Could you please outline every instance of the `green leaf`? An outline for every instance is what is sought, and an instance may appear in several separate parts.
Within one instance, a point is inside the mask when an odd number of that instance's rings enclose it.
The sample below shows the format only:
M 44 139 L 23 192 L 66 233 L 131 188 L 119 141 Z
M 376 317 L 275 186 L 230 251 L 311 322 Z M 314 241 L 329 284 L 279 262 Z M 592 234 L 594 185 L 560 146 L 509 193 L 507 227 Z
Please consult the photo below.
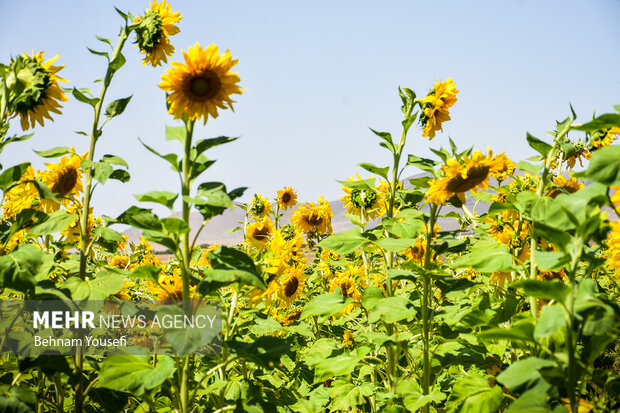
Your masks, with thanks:
M 346 255 L 353 252 L 364 245 L 367 241 L 360 232 L 359 229 L 352 229 L 352 230 L 330 236 L 321 241 L 318 245 L 323 248 L 326 248 L 340 254 Z
M 217 146 L 231 142 L 236 140 L 239 138 L 233 137 L 220 136 L 220 137 L 204 139 L 197 142 L 195 146 L 195 150 L 196 154 L 195 153 L 194 159 L 199 155 L 207 150 Z
M 343 296 L 339 288 L 332 293 L 319 295 L 314 297 L 305 305 L 300 319 L 303 320 L 309 317 L 316 316 L 331 316 L 342 311 L 351 300 L 352 299 L 343 300 Z
M 108 119 L 110 119 L 123 113 L 132 97 L 133 96 L 128 96 L 128 97 L 115 100 L 108 105 L 105 111 L 105 114 Z
M 126 60 L 122 53 L 119 52 L 112 62 L 109 63 L 109 67 L 112 71 L 116 72 L 117 71 L 125 64 Z
M 523 171 L 532 173 L 534 175 L 538 175 L 541 169 L 541 166 L 525 161 L 521 160 L 517 162 L 517 169 Z
M 90 98 L 85 94 L 91 92 L 87 89 L 78 89 L 74 87 L 72 90 L 72 95 L 79 101 L 87 104 L 93 107 L 93 109 L 98 102 L 99 102 L 99 98 Z
M 382 289 L 378 287 L 371 286 L 365 289 L 362 294 L 361 301 L 363 307 L 368 311 L 372 310 L 375 306 L 377 302 L 384 298 L 384 293 Z
M 166 140 L 178 140 L 183 143 L 185 142 L 187 134 L 187 131 L 185 126 L 166 126 L 165 129 L 166 130 L 165 134 Z
M 173 170 L 177 172 L 180 172 L 178 157 L 177 155 L 172 153 L 164 155 L 161 154 L 157 151 L 140 140 L 140 141 L 147 150 L 159 157 L 165 160 L 172 165 L 172 170 Z
M 342 382 L 335 385 L 330 389 L 330 396 L 332 400 L 329 408 L 335 411 L 351 411 L 351 409 L 364 403 L 366 397 L 369 397 L 375 393 L 375 387 L 370 383 L 362 383 L 358 385 L 350 383 Z
M 529 146 L 531 147 L 538 152 L 545 158 L 546 158 L 548 153 L 551 149 L 551 145 L 535 137 L 528 133 L 527 132 L 526 136 Z
M 178 194 L 166 191 L 152 191 L 144 194 L 134 195 L 137 200 L 141 202 L 152 202 L 160 204 L 172 209 L 175 201 L 178 196 Z
M 423 227 L 423 223 L 422 219 L 423 215 L 421 211 L 411 208 L 401 210 L 395 217 L 393 225 L 389 228 L 389 232 L 400 238 L 415 238 L 421 231 Z
M 104 271 L 100 271 L 94 278 L 87 280 L 83 280 L 78 277 L 71 277 L 62 284 L 62 287 L 68 289 L 71 293 L 72 300 L 105 300 L 111 295 L 117 293 L 123 287 L 123 279 L 118 275 Z
M 271 369 L 279 365 L 281 356 L 289 351 L 290 347 L 290 343 L 286 340 L 282 338 L 270 336 L 261 336 L 253 342 L 249 343 L 235 340 L 227 343 L 229 349 L 243 358 L 251 361 L 265 368 Z
M 534 332 L 534 338 L 539 339 L 553 335 L 560 330 L 564 331 L 567 324 L 564 311 L 560 305 L 556 304 L 557 305 L 547 305 L 543 307 L 541 314 L 536 324 Z
M 164 230 L 164 234 L 169 235 L 174 235 L 178 237 L 182 234 L 189 233 L 190 229 L 189 225 L 184 221 L 178 218 L 171 217 L 167 218 L 164 218 L 160 220 Z
M 415 311 L 413 307 L 409 305 L 409 300 L 405 297 L 398 296 L 394 297 L 390 297 L 384 298 L 376 302 L 373 307 L 368 318 L 368 323 L 374 323 L 380 320 L 384 321 L 386 323 L 391 324 L 402 320 L 411 321 L 415 315 Z
M 446 404 L 446 413 L 492 413 L 498 410 L 504 397 L 500 386 L 491 387 L 486 378 L 475 375 L 459 378 L 454 384 L 450 396 Z
M 536 386 L 524 392 L 515 402 L 511 404 L 506 413 L 519 413 L 523 412 L 534 413 L 548 413 L 550 410 L 547 401 L 547 392 L 551 385 L 544 381 L 540 381 Z
M 208 253 L 207 257 L 213 269 L 205 271 L 205 281 L 220 283 L 224 285 L 236 282 L 245 285 L 252 285 L 264 289 L 266 288 L 264 281 L 257 271 L 253 260 L 243 252 L 229 247 L 222 246 L 217 249 Z
M 20 246 L 8 255 L 0 256 L 0 288 L 7 288 L 30 294 L 34 293 L 35 281 L 35 277 L 43 266 L 45 261 L 44 259 L 45 253 L 33 245 L 26 244 Z
M 547 300 L 554 300 L 559 303 L 563 303 L 565 298 L 570 292 L 570 288 L 564 284 L 557 280 L 551 281 L 535 280 L 528 279 L 517 281 L 511 284 L 511 287 L 522 289 L 526 295 Z
M 570 255 L 562 252 L 548 251 L 543 251 L 535 249 L 534 252 L 534 257 L 535 261 L 539 268 L 547 271 L 559 269 L 571 261 Z
M 39 223 L 31 228 L 29 235 L 36 236 L 47 235 L 62 231 L 78 218 L 78 214 L 70 214 L 64 210 L 61 209 L 49 215 L 43 222 Z
M 3 171 L 0 175 L 0 188 L 4 193 L 12 186 L 17 183 L 27 170 L 31 163 L 21 163 L 21 164 L 11 167 Z
M 575 174 L 577 177 L 588 180 L 598 182 L 607 186 L 615 186 L 620 185 L 620 145 L 613 145 L 602 148 L 593 154 L 586 171 Z
M 360 163 L 359 166 L 364 169 L 371 173 L 375 174 L 387 180 L 388 180 L 387 174 L 388 174 L 390 168 L 388 167 L 379 167 L 373 164 L 367 163 Z
M 573 129 L 588 132 L 590 132 L 608 129 L 612 127 L 620 127 L 620 115 L 608 113 L 609 114 L 604 114 L 596 118 L 589 122 L 579 126 L 573 127 Z
M 519 360 L 513 363 L 505 370 L 496 377 L 497 381 L 503 384 L 510 389 L 513 390 L 524 384 L 538 380 L 541 376 L 539 370 L 546 368 L 554 367 L 555 363 L 552 361 L 534 357 L 530 357 L 525 359 Z
M 132 277 L 137 278 L 143 279 L 157 283 L 162 269 L 159 267 L 152 265 L 143 265 L 136 268 L 132 273 Z
M 119 391 L 128 392 L 137 395 L 141 395 L 147 390 L 160 387 L 165 380 L 172 377 L 174 373 L 174 363 L 172 358 L 167 356 L 158 356 L 156 366 L 153 366 L 150 355 L 113 355 L 105 359 L 101 368 L 99 375 L 99 386 L 108 388 Z
M 343 375 L 347 375 L 354 371 L 361 359 L 371 351 L 370 347 L 364 346 L 359 346 L 355 351 L 347 352 L 331 357 L 321 359 L 315 367 L 314 384 L 320 383 L 332 377 Z
M 457 259 L 450 265 L 457 268 L 472 268 L 481 272 L 490 273 L 497 271 L 510 271 L 513 267 L 513 258 L 507 245 L 500 243 L 493 239 L 488 238 L 479 240 L 474 246 L 469 254 L 465 254 Z
M 438 163 L 433 160 L 416 156 L 417 155 L 409 154 L 408 159 L 407 166 L 412 165 L 428 173 L 432 176 L 434 176 L 436 164 Z
M 400 252 L 408 248 L 412 247 L 415 243 L 415 238 L 380 238 L 372 243 L 387 251 L 392 252 Z
M 97 162 L 93 164 L 94 172 L 94 178 L 103 185 L 114 171 L 112 166 L 107 163 Z
M 109 179 L 112 179 L 120 181 L 124 183 L 124 182 L 128 182 L 130 179 L 130 175 L 127 171 L 120 169 L 115 169 L 109 177 Z
M 71 153 L 71 149 L 68 147 L 56 147 L 48 150 L 38 151 L 34 150 L 34 152 L 38 154 L 40 156 L 46 158 L 55 158 Z
M 525 341 L 534 343 L 534 331 L 535 327 L 533 322 L 530 320 L 526 320 L 518 322 L 512 324 L 511 328 L 507 329 L 503 328 L 492 328 L 478 333 L 478 337 L 482 339 L 497 340 L 510 340 Z
M 88 48 L 86 49 L 92 54 L 102 56 L 107 58 L 108 60 L 109 58 L 109 56 L 107 52 L 101 52 Z

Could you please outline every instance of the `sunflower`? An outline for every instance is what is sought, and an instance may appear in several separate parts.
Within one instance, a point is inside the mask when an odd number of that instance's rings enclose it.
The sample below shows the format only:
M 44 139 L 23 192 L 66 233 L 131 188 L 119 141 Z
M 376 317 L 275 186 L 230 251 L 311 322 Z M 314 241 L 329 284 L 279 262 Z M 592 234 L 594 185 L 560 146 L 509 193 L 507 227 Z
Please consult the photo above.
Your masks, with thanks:
M 438 180 L 431 181 L 427 194 L 428 194 L 427 202 L 439 205 L 445 205 L 446 202 L 456 195 L 462 204 L 465 200 L 464 193 L 467 191 L 477 192 L 479 190 L 488 188 L 490 174 L 500 169 L 502 165 L 498 162 L 491 158 L 492 152 L 487 156 L 476 150 L 471 158 L 465 159 L 465 167 L 457 160 L 448 160 L 446 165 L 442 165 L 442 170 L 445 176 Z
M 347 214 L 351 214 L 356 216 L 361 217 L 363 212 L 363 219 L 367 222 L 376 218 L 384 214 L 386 210 L 384 198 L 381 188 L 355 188 L 343 185 L 342 189 L 346 194 L 338 200 L 345 202 L 343 206 L 346 210 Z M 347 178 L 347 182 L 358 182 L 363 180 L 358 173 L 357 177 Z
M 129 262 L 129 257 L 126 255 L 116 255 L 112 257 L 113 258 L 109 261 L 108 265 L 121 269 L 125 269 L 128 268 Z
M 158 277 L 158 283 L 149 283 L 149 291 L 153 296 L 154 299 L 159 301 L 170 300 L 183 300 L 183 281 L 180 268 L 175 268 L 171 274 L 163 273 Z M 194 295 L 197 287 L 194 285 L 189 285 L 190 299 L 195 299 Z
M 259 249 L 265 249 L 269 240 L 273 234 L 273 226 L 268 217 L 265 217 L 261 220 L 256 222 L 249 225 L 246 231 L 246 241 L 255 247 Z
M 77 247 L 80 248 L 81 244 L 80 223 L 79 216 L 69 224 L 65 229 L 61 231 L 61 235 L 65 236 L 67 244 L 73 244 L 77 243 Z M 98 217 L 94 218 L 92 214 L 92 208 L 90 208 L 88 219 L 88 230 L 91 240 L 94 235 L 94 231 L 96 227 L 102 226 L 104 222 L 102 218 Z M 69 213 L 78 214 L 81 212 L 82 205 L 77 205 L 73 208 L 69 208 L 68 211 Z M 91 253 L 93 252 L 91 249 Z
M 290 307 L 299 297 L 303 290 L 306 278 L 303 266 L 299 266 L 295 267 L 289 267 L 278 280 L 280 286 L 281 286 L 278 292 L 281 307 Z
M 613 186 L 609 187 L 615 191 L 613 195 L 611 195 L 610 199 L 612 203 L 613 208 L 620 214 L 620 186 Z
M 608 267 L 610 270 L 614 272 L 619 283 L 620 281 L 620 222 L 614 222 L 610 222 L 611 230 L 608 235 L 607 248 L 607 253 L 609 254 Z
M 33 203 L 38 195 L 38 191 L 35 186 L 35 185 L 29 182 L 35 179 L 35 171 L 30 165 L 19 180 L 18 184 L 5 193 L 4 198 L 4 203 L 2 204 L 4 219 L 14 220 L 18 214 L 25 209 L 31 208 Z
M 15 77 L 15 82 L 8 86 L 10 99 L 9 111 L 20 115 L 21 125 L 23 130 L 34 128 L 37 122 L 44 127 L 44 118 L 53 120 L 49 112 L 60 114 L 60 101 L 68 101 L 67 97 L 58 84 L 59 81 L 67 82 L 55 74 L 65 66 L 52 66 L 52 63 L 58 59 L 59 54 L 44 63 L 43 52 L 37 54 L 33 53 L 31 58 L 25 52 L 11 61 L 9 70 Z
M 297 195 L 294 189 L 289 186 L 277 191 L 277 203 L 281 209 L 286 211 L 287 209 L 292 207 L 297 204 Z
M 219 57 L 219 48 L 212 44 L 205 50 L 197 43 L 194 47 L 190 47 L 187 53 L 183 51 L 186 63 L 172 62 L 173 69 L 167 69 L 166 74 L 162 75 L 162 81 L 158 86 L 168 93 L 167 100 L 170 112 L 176 120 L 185 117 L 189 120 L 203 119 L 205 125 L 209 115 L 215 119 L 218 115 L 217 108 L 233 110 L 233 101 L 229 95 L 243 93 L 242 88 L 236 84 L 240 81 L 239 74 L 228 72 L 239 60 L 232 58 L 229 50 Z
M 460 92 L 456 88 L 453 79 L 449 78 L 445 82 L 437 81 L 434 86 L 433 90 L 422 100 L 422 104 L 423 112 L 420 118 L 423 128 L 423 137 L 429 137 L 429 140 L 434 138 L 436 130 L 442 130 L 442 123 L 451 119 L 449 113 L 449 108 L 457 102 L 456 93 Z
M 354 301 L 347 305 L 341 312 L 342 314 L 346 314 L 352 311 L 356 304 L 360 302 L 361 298 L 361 292 L 356 279 L 357 278 L 354 270 L 349 269 L 336 275 L 330 282 L 330 292 L 334 292 L 336 289 L 340 289 L 342 295 L 345 300 L 350 298 Z
M 343 340 L 342 345 L 344 348 L 348 348 L 353 347 L 353 346 L 355 342 L 353 333 L 350 331 L 345 331 L 343 335 Z
M 68 207 L 71 203 L 71 198 L 83 191 L 81 162 L 87 158 L 88 152 L 81 156 L 77 155 L 74 148 L 71 148 L 71 152 L 69 156 L 62 157 L 59 163 L 45 163 L 49 170 L 42 172 L 41 180 L 55 193 L 65 198 L 60 202 Z M 43 208 L 47 211 L 56 211 L 60 206 L 57 202 L 49 200 L 42 200 Z
M 157 0 L 153 0 L 150 9 L 146 9 L 144 16 L 137 17 L 134 21 L 137 25 L 135 29 L 136 35 L 136 43 L 142 54 L 147 54 L 143 60 L 143 65 L 151 64 L 154 68 L 163 62 L 167 62 L 167 57 L 173 55 L 174 49 L 169 40 L 169 36 L 179 33 L 179 28 L 173 24 L 179 22 L 182 18 L 179 12 L 171 12 L 171 5 L 164 0 L 162 3 L 158 4 Z
M 513 173 L 516 167 L 515 163 L 503 152 L 500 154 L 495 156 L 493 159 L 495 166 L 490 172 L 490 175 L 498 181 L 500 182 L 504 180 Z
M 568 169 L 574 169 L 577 160 L 582 168 L 583 166 L 583 160 L 589 160 L 591 157 L 591 153 L 583 142 L 580 141 L 575 143 L 576 150 L 570 156 L 563 152 L 562 161 L 566 163 Z
M 271 213 L 272 209 L 272 205 L 269 201 L 267 197 L 263 197 L 263 196 L 259 194 L 255 194 L 250 203 L 249 212 L 256 218 L 262 218 L 267 216 Z
M 568 180 L 562 175 L 559 175 L 553 178 L 554 187 L 548 192 L 547 196 L 554 198 L 558 195 L 565 192 L 570 194 L 574 193 L 583 188 L 584 184 L 579 182 L 576 178 L 572 177 Z
M 322 195 L 317 204 L 311 202 L 300 205 L 298 209 L 294 211 L 290 221 L 303 232 L 307 234 L 313 234 L 324 235 L 332 233 L 331 220 L 333 213 L 331 207 Z

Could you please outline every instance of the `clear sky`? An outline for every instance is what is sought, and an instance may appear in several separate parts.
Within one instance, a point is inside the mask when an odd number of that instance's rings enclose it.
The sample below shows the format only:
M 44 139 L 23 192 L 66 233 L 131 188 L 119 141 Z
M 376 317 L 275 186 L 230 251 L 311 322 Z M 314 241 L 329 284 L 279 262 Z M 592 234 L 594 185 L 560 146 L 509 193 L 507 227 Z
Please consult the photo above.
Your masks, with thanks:
M 541 137 L 569 113 L 569 102 L 584 121 L 595 111 L 604 113 L 620 102 L 620 24 L 620 0 L 569 1 L 565 0 L 409 1 L 176 1 L 172 2 L 173 11 L 182 12 L 181 33 L 171 38 L 176 50 L 173 60 L 183 60 L 181 51 L 198 42 L 205 47 L 212 43 L 232 53 L 246 93 L 236 97 L 235 113 L 227 111 L 196 130 L 195 137 L 240 136 L 240 140 L 211 151 L 218 162 L 203 176 L 203 181 L 222 181 L 229 187 L 250 186 L 249 196 L 256 191 L 272 198 L 283 185 L 294 185 L 302 201 L 316 200 L 321 194 L 332 200 L 342 196 L 337 182 L 362 171 L 355 165 L 367 161 L 384 167 L 390 161 L 368 127 L 400 135 L 400 103 L 397 86 L 409 87 L 424 96 L 436 80 L 454 79 L 460 92 L 450 121 L 430 144 L 434 147 L 447 146 L 450 135 L 462 149 L 472 145 L 483 151 L 487 145 L 518 160 L 533 155 L 524 138 L 526 131 Z M 54 2 L 0 0 L 0 61 L 7 63 L 16 53 L 44 50 L 46 59 L 61 54 L 57 63 L 66 65 L 59 75 L 69 80 L 68 86 L 89 87 L 98 92 L 92 81 L 104 75 L 104 59 L 91 55 L 85 47 L 103 49 L 93 36 L 114 37 L 121 22 L 112 5 L 140 16 L 148 5 L 147 1 L 63 0 Z M 109 153 L 124 157 L 130 164 L 131 182 L 123 184 L 112 181 L 95 191 L 95 213 L 115 216 L 136 202 L 132 195 L 156 189 L 178 191 L 178 180 L 166 163 L 143 149 L 137 137 L 163 152 L 181 151 L 179 143 L 164 141 L 164 124 L 176 124 L 165 111 L 164 94 L 157 85 L 167 66 L 142 67 L 138 51 L 131 45 L 124 51 L 127 61 L 109 89 L 109 99 L 135 95 L 125 113 L 108 124 L 98 145 L 97 157 Z M 11 146 L 3 153 L 1 163 L 6 166 L 26 160 L 41 168 L 44 161 L 31 151 L 60 146 L 75 146 L 79 152 L 87 151 L 88 139 L 72 132 L 90 128 L 91 110 L 71 97 L 60 116 L 44 128 L 37 127 L 33 139 Z M 405 152 L 428 156 L 429 143 L 415 126 L 410 133 Z M 19 122 L 14 122 L 12 130 L 18 132 Z

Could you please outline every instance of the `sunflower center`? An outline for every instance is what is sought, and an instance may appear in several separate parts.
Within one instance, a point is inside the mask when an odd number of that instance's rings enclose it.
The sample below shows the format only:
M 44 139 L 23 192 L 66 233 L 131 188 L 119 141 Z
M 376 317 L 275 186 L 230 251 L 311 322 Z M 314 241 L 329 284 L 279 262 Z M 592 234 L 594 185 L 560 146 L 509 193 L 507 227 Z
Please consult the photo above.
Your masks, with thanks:
M 270 233 L 270 232 L 269 228 L 265 226 L 260 229 L 257 229 L 253 232 L 252 237 L 257 240 L 262 242 L 263 241 L 267 241 L 269 237 Z
M 480 166 L 475 166 L 468 169 L 466 178 L 462 178 L 462 176 L 458 175 L 452 178 L 448 183 L 446 187 L 448 191 L 456 193 L 466 192 L 467 191 L 474 188 L 481 183 L 488 177 L 490 166 L 486 165 L 478 165 Z
M 281 198 L 281 202 L 285 204 L 289 202 L 291 199 L 291 195 L 287 192 L 288 193 L 284 193 Z
M 321 215 L 312 214 L 311 215 L 307 217 L 307 222 L 312 226 L 317 226 L 321 225 L 323 221 L 323 217 L 319 216 Z
M 345 300 L 350 297 L 349 290 L 351 286 L 349 282 L 345 282 L 340 285 L 341 292 Z
M 189 84 L 191 92 L 200 100 L 206 100 L 215 97 L 219 92 L 221 88 L 221 82 L 216 73 L 208 69 L 197 74 L 191 78 Z
M 78 174 L 76 169 L 72 167 L 67 167 L 60 172 L 58 176 L 56 181 L 51 189 L 53 192 L 62 194 L 64 196 L 72 192 L 75 187 L 78 178 Z
M 296 292 L 298 288 L 299 284 L 299 282 L 298 277 L 294 276 L 289 280 L 288 280 L 285 286 L 284 291 L 285 296 L 288 298 L 292 297 Z

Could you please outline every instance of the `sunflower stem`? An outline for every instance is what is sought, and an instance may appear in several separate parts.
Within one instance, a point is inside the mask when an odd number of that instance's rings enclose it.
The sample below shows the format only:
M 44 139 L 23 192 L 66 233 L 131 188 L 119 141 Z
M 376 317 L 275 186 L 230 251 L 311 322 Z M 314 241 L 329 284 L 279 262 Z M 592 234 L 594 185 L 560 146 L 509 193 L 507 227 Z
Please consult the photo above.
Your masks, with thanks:
M 85 281 L 87 274 L 87 260 L 91 244 L 89 241 L 89 217 L 90 203 L 92 194 L 93 162 L 96 143 L 102 132 L 99 123 L 102 108 L 107 90 L 117 69 L 115 65 L 119 56 L 122 56 L 121 52 L 130 32 L 126 26 L 121 31 L 117 45 L 115 49 L 111 60 L 108 65 L 98 100 L 94 107 L 94 114 L 92 126 L 90 134 L 90 143 L 87 157 L 88 165 L 85 169 L 85 175 L 84 196 L 80 218 L 80 278 Z M 82 359 L 83 355 L 78 352 L 75 357 L 75 365 L 77 380 L 75 391 L 75 413 L 82 413 L 84 402 L 84 385 Z
M 538 197 L 542 197 L 545 190 L 549 173 L 552 165 L 558 154 L 561 139 L 564 137 L 570 128 L 566 128 L 563 132 L 555 137 L 551 148 L 547 154 L 543 170 L 537 189 L 536 193 Z M 535 254 L 538 244 L 538 237 L 535 230 L 535 222 L 532 220 L 532 227 L 530 239 L 530 279 L 537 280 L 538 272 L 537 264 L 535 260 Z M 530 307 L 532 315 L 534 319 L 538 319 L 538 303 L 536 297 L 530 297 Z

